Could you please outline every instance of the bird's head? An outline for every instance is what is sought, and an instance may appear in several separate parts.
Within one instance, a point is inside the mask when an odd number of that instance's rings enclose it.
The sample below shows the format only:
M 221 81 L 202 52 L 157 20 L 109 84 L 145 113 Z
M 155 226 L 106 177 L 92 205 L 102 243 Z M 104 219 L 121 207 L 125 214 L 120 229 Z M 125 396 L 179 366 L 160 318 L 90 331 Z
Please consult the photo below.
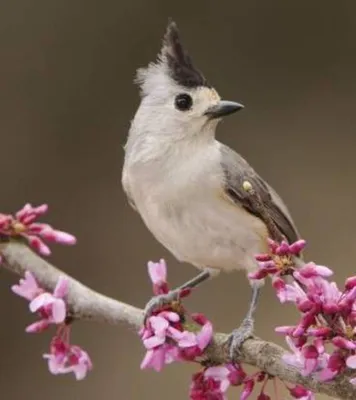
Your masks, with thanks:
M 156 61 L 150 64 L 145 68 L 141 68 L 137 71 L 136 82 L 140 85 L 141 97 L 141 102 L 134 119 L 133 124 L 136 130 L 140 130 L 142 134 L 157 135 L 169 135 L 173 139 L 181 139 L 203 134 L 203 132 L 215 132 L 216 123 L 223 117 L 237 111 L 244 107 L 240 104 L 235 102 L 222 100 L 215 89 L 209 84 L 201 72 L 195 68 L 190 57 L 182 44 L 176 22 L 170 21 L 164 36 L 161 50 Z

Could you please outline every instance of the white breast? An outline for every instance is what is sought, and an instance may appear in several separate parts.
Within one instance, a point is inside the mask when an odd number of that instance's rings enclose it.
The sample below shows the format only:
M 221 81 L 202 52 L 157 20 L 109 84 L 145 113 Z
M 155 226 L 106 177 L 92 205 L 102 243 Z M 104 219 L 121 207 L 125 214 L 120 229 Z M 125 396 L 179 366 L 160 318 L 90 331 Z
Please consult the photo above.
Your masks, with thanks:
M 157 239 L 180 260 L 188 262 L 200 268 L 206 267 L 229 270 L 236 269 L 253 269 L 257 266 L 252 255 L 265 250 L 266 228 L 261 221 L 227 199 L 222 189 L 223 173 L 220 167 L 220 154 L 217 146 L 212 146 L 208 151 L 196 152 L 190 157 L 177 157 L 177 160 L 171 159 L 144 165 L 126 163 L 124 168 L 123 183 L 148 228 Z

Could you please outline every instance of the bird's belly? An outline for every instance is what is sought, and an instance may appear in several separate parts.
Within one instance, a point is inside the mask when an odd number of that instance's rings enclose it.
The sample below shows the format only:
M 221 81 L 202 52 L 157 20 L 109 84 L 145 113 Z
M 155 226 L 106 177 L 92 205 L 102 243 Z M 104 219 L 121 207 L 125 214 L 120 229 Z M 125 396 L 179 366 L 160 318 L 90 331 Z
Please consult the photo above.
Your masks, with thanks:
M 210 195 L 196 199 L 186 199 L 184 203 L 164 202 L 156 201 L 147 203 L 142 207 L 141 214 L 147 226 L 156 238 L 181 261 L 188 262 L 200 268 L 206 267 L 226 270 L 241 269 L 253 270 L 258 266 L 253 255 L 267 251 L 267 229 L 262 221 L 223 197 L 214 197 Z

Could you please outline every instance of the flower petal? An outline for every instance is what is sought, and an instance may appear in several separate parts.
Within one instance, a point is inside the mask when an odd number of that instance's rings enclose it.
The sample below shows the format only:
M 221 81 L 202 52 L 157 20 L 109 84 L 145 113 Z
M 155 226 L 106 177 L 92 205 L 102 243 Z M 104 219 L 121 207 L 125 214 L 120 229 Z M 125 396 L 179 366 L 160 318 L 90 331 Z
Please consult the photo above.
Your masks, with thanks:
M 35 312 L 39 310 L 41 308 L 48 305 L 53 303 L 55 300 L 55 299 L 52 294 L 46 292 L 41 294 L 32 300 L 29 305 L 29 308 L 31 312 Z
M 151 316 L 148 321 L 155 334 L 160 336 L 165 335 L 165 333 L 168 327 L 169 327 L 169 323 L 166 319 L 161 317 L 162 316 Z
M 38 333 L 42 332 L 49 327 L 49 323 L 47 320 L 43 319 L 41 320 L 36 322 L 26 327 L 25 331 L 28 333 Z
M 211 341 L 213 336 L 213 327 L 209 320 L 201 329 L 196 336 L 197 343 L 199 348 L 203 351 L 208 345 Z
M 181 339 L 179 340 L 178 345 L 181 348 L 183 348 L 195 346 L 197 345 L 197 339 L 195 334 L 191 332 L 187 331 L 184 331 Z
M 222 380 L 227 378 L 230 372 L 230 371 L 226 366 L 220 365 L 222 366 L 215 366 L 207 368 L 204 372 L 204 376 L 207 377 L 209 377 L 217 379 Z
M 142 341 L 146 349 L 152 349 L 157 347 L 161 345 L 165 342 L 166 339 L 163 335 L 163 337 L 157 336 L 153 336 Z
M 347 367 L 351 368 L 352 369 L 356 369 L 356 355 L 352 355 L 347 358 L 346 363 Z
M 64 277 L 65 276 L 60 276 L 57 283 L 55 288 L 53 292 L 54 297 L 61 298 L 65 297 L 68 294 L 69 282 L 68 278 Z
M 166 282 L 167 276 L 166 265 L 165 261 L 162 259 L 157 263 L 155 263 L 151 261 L 147 264 L 149 276 L 153 284 L 157 284 L 159 283 Z
M 66 317 L 66 306 L 65 302 L 61 299 L 55 299 L 52 305 L 52 315 L 53 321 L 57 324 L 64 322 L 64 321 Z

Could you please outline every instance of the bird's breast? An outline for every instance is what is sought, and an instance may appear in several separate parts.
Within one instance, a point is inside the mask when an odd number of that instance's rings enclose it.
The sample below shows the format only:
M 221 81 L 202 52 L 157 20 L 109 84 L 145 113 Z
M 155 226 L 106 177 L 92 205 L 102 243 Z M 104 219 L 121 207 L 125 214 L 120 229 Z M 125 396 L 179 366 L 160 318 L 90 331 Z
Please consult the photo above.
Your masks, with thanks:
M 267 233 L 264 223 L 238 205 L 232 203 L 225 195 L 221 185 L 222 180 L 217 171 L 212 171 L 207 176 L 198 178 L 191 175 L 186 175 L 187 179 L 182 179 L 182 175 L 163 177 L 157 181 L 147 176 L 143 180 L 131 175 L 130 184 L 130 192 L 133 197 L 136 207 L 148 228 L 156 238 L 160 242 L 180 260 L 188 262 L 198 267 L 208 267 L 228 270 L 237 269 L 254 269 L 256 264 L 253 258 L 254 254 L 265 250 Z

